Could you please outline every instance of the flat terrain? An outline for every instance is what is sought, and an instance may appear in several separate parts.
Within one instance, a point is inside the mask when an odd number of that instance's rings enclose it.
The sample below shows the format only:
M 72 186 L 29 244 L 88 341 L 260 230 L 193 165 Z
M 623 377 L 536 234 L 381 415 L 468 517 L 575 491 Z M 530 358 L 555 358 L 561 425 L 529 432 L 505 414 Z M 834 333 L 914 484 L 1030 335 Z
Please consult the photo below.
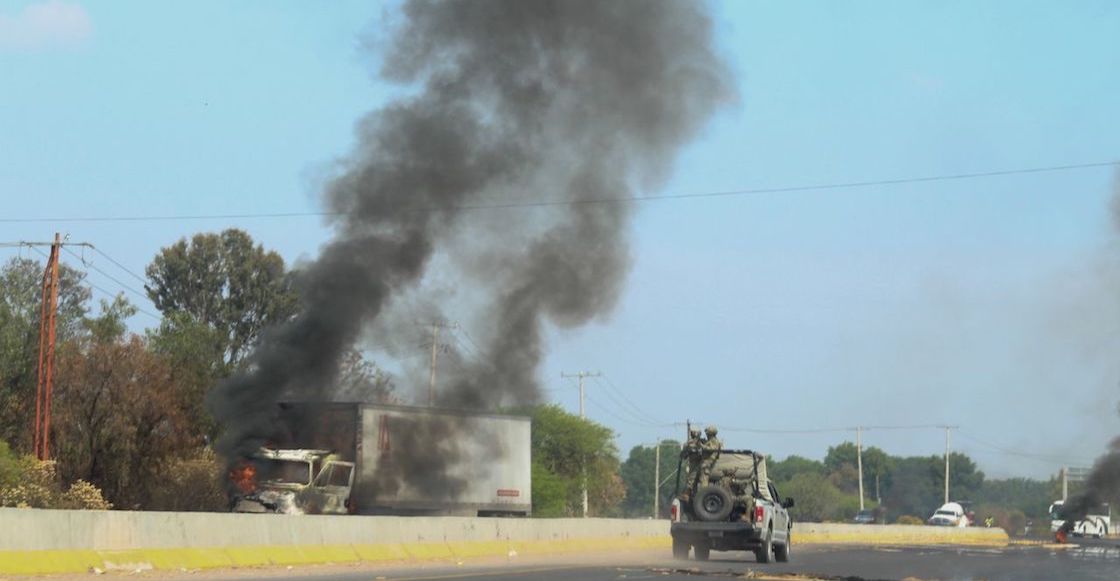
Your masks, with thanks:
M 750 554 L 739 552 L 729 553 L 713 552 L 710 562 L 674 561 L 663 551 L 628 552 L 611 555 L 568 555 L 543 558 L 519 558 L 471 562 L 464 564 L 433 563 L 421 565 L 330 565 L 293 568 L 265 568 L 194 572 L 112 572 L 103 576 L 106 581 L 123 577 L 158 580 L 237 581 L 270 580 L 295 581 L 468 580 L 499 579 L 507 581 L 557 581 L 566 580 L 611 581 L 653 579 L 694 581 L 702 577 L 793 580 L 840 579 L 855 581 L 863 579 L 996 580 L 1120 579 L 1120 546 L 1114 543 L 1077 547 L 1014 546 L 1001 549 L 956 548 L 883 548 L 808 546 L 798 547 L 791 563 L 759 565 Z M 63 579 L 92 578 L 88 575 L 63 577 Z

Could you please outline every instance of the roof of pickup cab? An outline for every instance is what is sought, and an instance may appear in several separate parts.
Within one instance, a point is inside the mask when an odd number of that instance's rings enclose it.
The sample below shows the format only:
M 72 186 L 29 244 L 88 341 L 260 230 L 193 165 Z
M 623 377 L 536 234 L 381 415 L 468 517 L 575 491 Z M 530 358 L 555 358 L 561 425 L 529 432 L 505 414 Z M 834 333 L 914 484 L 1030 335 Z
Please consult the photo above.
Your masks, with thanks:
M 322 457 L 330 454 L 331 450 L 313 449 L 276 449 L 262 448 L 253 456 L 259 458 L 272 460 L 289 461 L 310 462 Z

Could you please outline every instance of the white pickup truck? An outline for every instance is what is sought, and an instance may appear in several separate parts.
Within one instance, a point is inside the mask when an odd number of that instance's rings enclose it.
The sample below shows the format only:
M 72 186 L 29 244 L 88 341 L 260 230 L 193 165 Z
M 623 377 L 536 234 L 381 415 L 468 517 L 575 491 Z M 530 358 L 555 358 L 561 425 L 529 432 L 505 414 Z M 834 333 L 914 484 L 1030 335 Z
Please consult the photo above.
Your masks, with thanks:
M 928 524 L 936 526 L 961 527 L 967 527 L 971 524 L 968 516 L 961 504 L 954 502 L 950 502 L 944 504 L 934 512 L 928 520 Z
M 676 559 L 687 559 L 691 548 L 697 560 L 708 560 L 711 550 L 725 551 L 740 550 L 752 551 L 758 563 L 769 563 L 772 556 L 781 563 L 790 559 L 792 521 L 786 509 L 795 505 L 792 498 L 782 499 L 766 473 L 765 455 L 747 450 L 723 450 L 707 452 L 715 456 L 708 484 L 702 485 L 698 474 L 685 472 L 684 461 L 678 469 L 678 474 L 684 476 L 683 490 L 678 479 L 678 492 L 671 506 L 671 529 L 673 554 Z

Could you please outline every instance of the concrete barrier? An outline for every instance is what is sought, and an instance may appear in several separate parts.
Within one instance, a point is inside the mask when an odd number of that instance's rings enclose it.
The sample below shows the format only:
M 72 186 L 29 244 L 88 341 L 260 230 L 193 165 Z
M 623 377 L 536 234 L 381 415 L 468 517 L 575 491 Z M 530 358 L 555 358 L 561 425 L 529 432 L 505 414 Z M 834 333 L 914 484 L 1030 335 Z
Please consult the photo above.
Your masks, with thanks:
M 667 521 L 608 519 L 518 519 L 450 517 L 295 516 L 264 514 L 189 513 L 108 511 L 68 511 L 0 508 L 0 573 L 47 573 L 80 572 L 92 569 L 191 569 L 242 566 L 307 564 L 324 562 L 458 560 L 469 558 L 669 547 Z
M 81 572 L 93 569 L 180 569 L 321 563 L 458 560 L 469 558 L 657 548 L 667 549 L 671 545 L 668 521 L 608 519 L 523 519 L 444 517 L 300 516 L 249 514 L 45 510 L 0 508 L 0 573 L 48 573 Z M 960 529 L 917 526 L 869 526 L 799 523 L 794 528 L 794 543 L 1006 545 L 1007 537 L 1000 529 Z

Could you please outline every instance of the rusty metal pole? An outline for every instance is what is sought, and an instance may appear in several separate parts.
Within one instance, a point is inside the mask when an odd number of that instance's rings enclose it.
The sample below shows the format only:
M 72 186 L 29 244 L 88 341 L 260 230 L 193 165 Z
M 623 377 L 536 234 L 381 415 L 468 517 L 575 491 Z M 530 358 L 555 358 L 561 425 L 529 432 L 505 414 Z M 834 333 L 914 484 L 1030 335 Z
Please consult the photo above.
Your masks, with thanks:
M 46 353 L 47 335 L 46 330 L 47 324 L 49 297 L 49 278 L 50 266 L 49 261 L 47 267 L 44 271 L 41 287 L 41 299 L 39 345 L 39 353 L 38 358 L 33 441 L 33 452 L 36 457 L 41 459 L 42 437 L 42 423 L 43 415 L 42 410 L 44 386 L 44 365 Z

